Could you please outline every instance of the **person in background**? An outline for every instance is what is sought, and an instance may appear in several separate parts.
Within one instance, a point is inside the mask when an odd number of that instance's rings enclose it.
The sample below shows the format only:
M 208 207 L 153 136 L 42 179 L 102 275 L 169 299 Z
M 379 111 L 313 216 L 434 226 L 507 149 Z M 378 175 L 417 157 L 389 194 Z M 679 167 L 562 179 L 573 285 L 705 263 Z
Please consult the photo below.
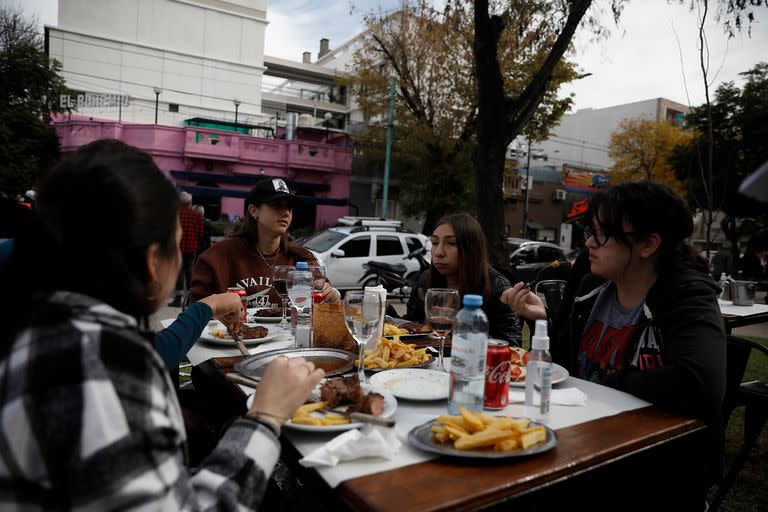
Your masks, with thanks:
M 441 219 L 437 224 L 431 236 L 431 267 L 422 274 L 408 301 L 405 318 L 421 323 L 425 323 L 424 301 L 426 290 L 430 288 L 450 288 L 458 290 L 461 297 L 467 294 L 475 294 L 483 296 L 483 309 L 488 317 L 490 337 L 505 340 L 516 346 L 522 346 L 520 319 L 505 306 L 500 300 L 502 292 L 511 286 L 509 281 L 488 264 L 486 240 L 482 228 L 475 218 L 467 214 L 455 214 Z
M 726 341 L 722 317 L 717 303 L 718 287 L 708 273 L 707 263 L 685 242 L 693 230 L 693 219 L 685 203 L 666 186 L 648 182 L 620 184 L 594 195 L 585 216 L 588 253 L 591 273 L 584 277 L 572 303 L 564 306 L 569 312 L 568 322 L 560 323 L 559 332 L 551 333 L 553 360 L 567 368 L 571 375 L 622 390 L 674 412 L 701 418 L 709 424 L 710 442 L 696 473 L 681 476 L 681 496 L 689 499 L 695 508 L 702 504 L 704 492 L 720 472 L 723 443 L 722 406 L 725 390 Z M 503 293 L 502 299 L 512 311 L 527 319 L 548 319 L 542 300 L 521 282 Z
M 213 452 L 193 475 L 187 467 L 187 438 L 176 394 L 163 363 L 153 348 L 153 336 L 138 329 L 162 304 L 174 286 L 181 263 L 178 197 L 173 185 L 146 154 L 133 147 L 130 152 L 82 151 L 63 162 L 42 184 L 36 205 L 37 229 L 18 235 L 12 257 L 0 278 L 15 293 L 0 295 L 0 319 L 3 325 L 0 359 L 0 443 L 10 449 L 0 450 L 0 485 L 9 492 L 0 494 L 0 509 L 117 509 L 178 510 L 259 508 L 269 475 L 278 459 L 280 426 L 306 398 L 325 373 L 301 358 L 278 358 L 267 367 L 249 412 L 232 422 Z M 83 204 L 112 215 L 92 216 Z
M 174 300 L 168 305 L 172 307 L 180 307 L 190 287 L 193 266 L 198 252 L 200 240 L 203 234 L 203 216 L 191 207 L 192 197 L 188 192 L 181 192 L 179 196 L 182 206 L 179 210 L 179 217 L 183 235 L 180 245 L 182 257 L 182 265 L 177 280 Z
M 212 224 L 210 220 L 205 217 L 205 208 L 201 205 L 193 205 L 193 209 L 199 213 L 203 221 L 203 230 L 199 242 L 198 251 L 198 255 L 206 250 L 211 246 L 211 242 Z
M 764 263 L 766 256 L 766 245 L 759 238 L 755 237 L 748 243 L 745 251 L 739 261 L 740 278 L 745 280 L 754 281 L 763 281 L 767 278 Z
M 298 199 L 290 191 L 282 179 L 267 179 L 257 183 L 246 197 L 244 220 L 237 234 L 212 246 L 199 257 L 193 271 L 189 302 L 194 302 L 210 294 L 224 292 L 230 287 L 244 288 L 250 306 L 260 308 L 276 308 L 281 305 L 281 299 L 271 284 L 274 265 L 294 265 L 299 261 L 307 261 L 310 265 L 318 264 L 313 254 L 306 249 L 290 241 L 287 236 L 293 216 L 293 209 Z M 323 291 L 326 301 L 337 302 L 341 299 L 339 293 L 327 281 Z

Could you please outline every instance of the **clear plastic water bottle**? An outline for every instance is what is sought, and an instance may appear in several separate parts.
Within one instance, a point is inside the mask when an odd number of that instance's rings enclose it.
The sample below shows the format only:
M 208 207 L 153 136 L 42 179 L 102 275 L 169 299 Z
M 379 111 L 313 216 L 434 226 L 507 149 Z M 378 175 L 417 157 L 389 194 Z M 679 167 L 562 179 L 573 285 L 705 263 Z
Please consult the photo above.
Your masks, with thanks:
M 481 296 L 469 294 L 464 296 L 463 302 L 464 308 L 459 311 L 454 320 L 451 351 L 450 394 L 448 409 L 449 413 L 455 415 L 459 414 L 459 405 L 474 411 L 483 411 L 483 405 L 485 378 L 485 371 L 489 330 L 487 317 L 481 308 L 483 300 Z
M 731 285 L 729 280 L 725 272 L 722 272 L 719 281 L 719 287 L 721 288 L 721 292 L 719 298 L 724 301 L 728 301 L 731 300 Z
M 296 343 L 296 347 L 303 348 L 311 346 L 311 333 L 312 325 L 311 320 L 312 304 L 311 297 L 312 293 L 313 277 L 309 269 L 307 262 L 297 262 L 296 266 L 296 270 L 290 273 L 290 283 L 288 288 L 288 294 L 294 307 L 297 309 L 297 322 L 295 334 Z
M 549 339 L 547 331 L 547 321 L 538 319 L 535 324 L 535 332 L 532 338 L 532 348 L 528 355 L 528 361 L 526 367 L 525 404 L 527 414 L 531 420 L 547 424 L 549 418 L 551 387 L 551 378 L 552 360 L 549 350 Z

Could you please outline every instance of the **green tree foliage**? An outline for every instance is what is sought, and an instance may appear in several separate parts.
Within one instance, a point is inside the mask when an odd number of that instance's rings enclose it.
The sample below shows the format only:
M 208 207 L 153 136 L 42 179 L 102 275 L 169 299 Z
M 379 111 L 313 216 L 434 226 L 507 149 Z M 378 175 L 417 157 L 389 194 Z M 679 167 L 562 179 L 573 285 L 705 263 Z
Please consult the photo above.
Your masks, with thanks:
M 449 0 L 442 11 L 435 10 L 430 2 L 405 0 L 397 13 L 389 15 L 370 15 L 366 17 L 367 32 L 355 54 L 352 74 L 344 80 L 351 88 L 368 121 L 366 132 L 356 140 L 357 146 L 372 165 L 383 160 L 386 135 L 386 113 L 389 106 L 389 79 L 395 79 L 397 87 L 393 155 L 393 167 L 404 186 L 400 199 L 406 215 L 425 214 L 424 232 L 430 233 L 439 216 L 456 211 L 474 211 L 476 203 L 474 169 L 472 157 L 475 145 L 478 97 L 473 48 L 473 3 L 465 0 Z M 507 88 L 521 91 L 548 41 L 539 38 L 528 26 L 529 18 L 522 15 L 509 20 L 511 28 L 499 44 L 503 64 L 500 71 Z M 564 61 L 557 66 L 540 109 L 533 118 L 531 129 L 535 138 L 543 138 L 571 105 L 571 98 L 557 98 L 557 90 L 560 85 L 574 79 L 576 75 L 574 64 Z
M 717 87 L 711 107 L 713 134 L 713 183 L 709 184 L 705 171 L 708 148 L 707 125 L 708 118 L 706 106 L 695 107 L 686 117 L 687 126 L 694 131 L 693 143 L 679 148 L 673 159 L 676 175 L 685 183 L 691 205 L 696 208 L 706 208 L 705 198 L 708 192 L 712 194 L 715 208 L 724 211 L 730 218 L 764 216 L 765 206 L 738 193 L 738 188 L 742 180 L 768 160 L 768 78 L 768 63 L 759 63 L 749 70 L 740 74 L 746 81 L 741 89 L 731 81 Z
M 33 187 L 36 179 L 58 157 L 58 141 L 55 133 L 48 123 L 50 113 L 62 112 L 59 97 L 68 91 L 60 74 L 61 64 L 50 58 L 44 53 L 34 20 L 26 20 L 18 9 L 2 8 L 0 12 L 0 76 L 4 77 L 0 82 L 0 194 L 13 196 Z

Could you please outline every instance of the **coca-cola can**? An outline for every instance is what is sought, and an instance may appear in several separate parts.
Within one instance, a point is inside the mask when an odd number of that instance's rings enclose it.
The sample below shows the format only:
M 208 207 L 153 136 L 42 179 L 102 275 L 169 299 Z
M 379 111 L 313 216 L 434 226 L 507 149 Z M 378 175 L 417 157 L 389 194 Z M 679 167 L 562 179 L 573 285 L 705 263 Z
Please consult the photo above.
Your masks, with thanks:
M 511 365 L 511 350 L 507 341 L 491 339 L 488 344 L 486 364 L 484 395 L 484 409 L 500 410 L 505 408 L 509 403 L 509 381 Z
M 243 313 L 241 318 L 241 322 L 244 323 L 247 321 L 247 309 L 246 292 L 244 289 L 237 287 L 227 287 L 227 293 L 233 293 L 239 295 L 241 299 L 242 309 L 243 307 Z

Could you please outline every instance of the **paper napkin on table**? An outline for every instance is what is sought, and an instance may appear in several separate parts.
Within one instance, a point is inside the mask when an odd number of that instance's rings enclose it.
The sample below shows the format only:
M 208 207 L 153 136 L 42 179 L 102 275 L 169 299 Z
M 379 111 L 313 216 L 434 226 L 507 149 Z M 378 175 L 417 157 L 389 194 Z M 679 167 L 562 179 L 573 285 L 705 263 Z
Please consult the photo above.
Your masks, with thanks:
M 550 403 L 554 405 L 578 406 L 582 406 L 586 405 L 587 395 L 582 391 L 577 388 L 573 387 L 572 388 L 552 389 L 550 397 Z M 515 389 L 509 391 L 509 399 L 512 404 L 514 402 L 525 403 L 525 391 L 521 389 Z
M 365 457 L 380 457 L 391 459 L 399 450 L 402 444 L 397 438 L 394 429 L 382 429 L 366 424 L 361 430 L 357 429 L 347 431 L 331 440 L 302 458 L 299 462 L 303 467 L 335 466 L 341 461 L 347 461 Z

